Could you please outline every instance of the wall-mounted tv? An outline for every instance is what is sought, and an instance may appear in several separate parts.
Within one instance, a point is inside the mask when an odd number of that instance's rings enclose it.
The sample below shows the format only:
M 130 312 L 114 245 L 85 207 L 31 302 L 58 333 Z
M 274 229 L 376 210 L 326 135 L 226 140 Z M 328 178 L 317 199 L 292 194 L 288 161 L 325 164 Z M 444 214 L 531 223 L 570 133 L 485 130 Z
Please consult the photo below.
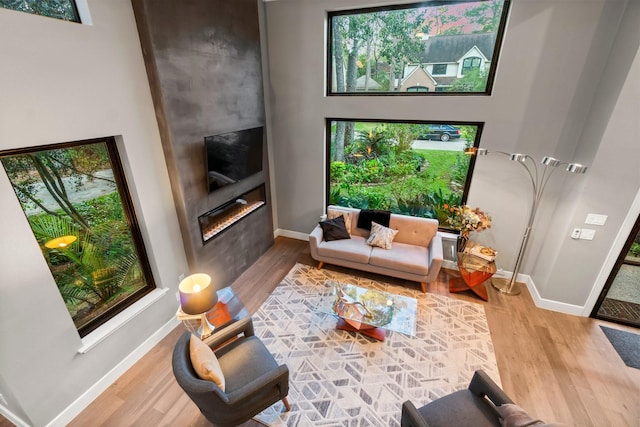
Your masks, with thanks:
M 207 180 L 209 193 L 226 185 L 232 184 L 257 173 L 262 170 L 263 148 L 263 126 L 254 128 L 214 135 L 205 137 L 205 143 L 207 171 Z

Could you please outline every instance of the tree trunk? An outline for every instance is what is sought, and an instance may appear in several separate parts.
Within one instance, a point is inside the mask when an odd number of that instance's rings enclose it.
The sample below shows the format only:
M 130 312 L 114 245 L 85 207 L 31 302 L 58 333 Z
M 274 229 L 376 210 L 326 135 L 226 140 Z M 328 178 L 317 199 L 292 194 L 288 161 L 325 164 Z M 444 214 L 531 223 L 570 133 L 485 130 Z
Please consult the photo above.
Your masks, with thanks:
M 337 121 L 336 124 L 335 141 L 334 139 L 335 145 L 335 150 L 333 154 L 333 161 L 344 161 L 345 132 L 346 121 Z
M 392 58 L 391 61 L 389 75 L 389 91 L 393 92 L 395 89 L 395 58 Z
M 354 139 L 355 123 L 351 121 L 347 122 L 346 121 L 345 134 L 345 146 L 350 144 L 353 143 Z
M 368 37 L 366 45 L 366 55 L 365 59 L 366 63 L 365 84 L 365 88 L 364 89 L 365 91 L 369 91 L 369 87 L 371 76 L 371 62 L 370 62 L 372 43 L 372 39 Z
M 398 82 L 396 90 L 399 91 L 403 90 L 402 89 L 402 84 L 403 72 L 405 63 L 403 59 L 400 64 L 400 71 L 398 79 Z
M 344 63 L 343 46 L 342 25 L 340 25 L 340 17 L 334 17 L 333 36 L 333 56 L 336 73 L 336 82 L 337 92 L 345 92 L 345 80 Z M 339 161 L 344 161 L 344 150 L 345 142 L 344 138 L 345 134 L 345 121 L 338 121 L 336 125 L 336 130 L 334 142 L 335 146 L 334 156 L 334 160 Z

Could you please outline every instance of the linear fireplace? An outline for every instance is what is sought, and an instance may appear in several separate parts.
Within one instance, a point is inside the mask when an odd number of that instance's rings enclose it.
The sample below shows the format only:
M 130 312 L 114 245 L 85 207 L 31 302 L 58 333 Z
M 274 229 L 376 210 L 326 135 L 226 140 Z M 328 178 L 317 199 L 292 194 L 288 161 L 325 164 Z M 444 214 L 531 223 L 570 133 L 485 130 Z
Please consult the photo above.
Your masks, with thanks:
M 265 185 L 263 184 L 237 198 L 199 216 L 199 223 L 202 235 L 203 243 L 206 243 L 238 222 L 260 208 L 266 205 Z

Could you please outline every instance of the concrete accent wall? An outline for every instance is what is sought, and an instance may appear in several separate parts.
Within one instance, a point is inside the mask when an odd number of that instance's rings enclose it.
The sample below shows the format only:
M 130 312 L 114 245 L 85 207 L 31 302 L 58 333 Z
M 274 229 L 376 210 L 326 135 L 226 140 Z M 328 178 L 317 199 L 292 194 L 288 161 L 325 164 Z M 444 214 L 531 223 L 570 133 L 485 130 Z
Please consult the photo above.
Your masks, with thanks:
M 267 198 L 269 203 L 268 168 L 265 155 L 263 172 L 212 193 L 207 192 L 204 137 L 222 133 L 265 125 L 260 37 L 257 0 L 195 0 L 177 2 L 172 0 L 134 0 L 133 3 L 160 129 L 175 202 L 191 272 L 203 272 L 211 274 L 218 288 L 228 285 L 273 244 L 272 212 L 269 206 L 260 209 L 204 245 L 197 217 L 241 195 L 267 181 Z
M 82 343 L 4 170 L 0 167 L 0 385 L 0 392 L 8 402 L 8 410 L 26 423 L 36 426 L 45 426 L 104 377 L 147 339 L 175 316 L 178 276 L 188 270 L 154 111 L 131 4 L 128 0 L 88 1 L 94 25 L 83 25 L 0 8 L 0 150 L 35 146 L 115 135 L 157 287 L 170 289 L 165 295 L 85 354 L 77 353 Z
M 529 251 L 521 272 L 543 281 L 538 285 L 542 298 L 552 298 L 560 304 L 582 304 L 594 286 L 594 272 L 572 276 L 575 261 L 567 262 L 552 286 L 544 279 L 555 261 L 537 263 L 540 254 L 551 254 L 562 259 L 571 252 L 570 232 L 578 204 L 582 213 L 588 204 L 590 212 L 611 214 L 608 229 L 613 230 L 620 226 L 620 218 L 615 212 L 626 212 L 637 187 L 634 175 L 620 183 L 620 176 L 597 167 L 596 152 L 637 148 L 637 129 L 626 128 L 614 139 L 585 133 L 586 126 L 593 121 L 604 123 L 622 111 L 613 111 L 610 101 L 604 110 L 592 107 L 600 102 L 599 88 L 614 76 L 613 86 L 620 86 L 630 66 L 622 61 L 611 67 L 607 67 L 611 50 L 638 51 L 638 43 L 617 36 L 625 9 L 637 6 L 625 0 L 559 0 L 513 0 L 492 96 L 410 97 L 326 97 L 325 90 L 327 11 L 379 5 L 367 0 L 283 0 L 265 3 L 270 74 L 272 133 L 275 141 L 272 179 L 276 181 L 279 229 L 309 233 L 325 207 L 325 139 L 324 118 L 329 117 L 480 121 L 485 122 L 481 146 L 495 150 L 526 153 L 538 159 L 548 154 L 566 161 L 579 161 L 596 167 L 593 178 L 556 173 L 546 192 L 534 229 Z M 499 156 L 487 156 L 478 160 L 469 196 L 469 204 L 481 207 L 494 217 L 494 228 L 473 238 L 497 248 L 499 267 L 512 271 L 531 204 L 530 179 L 519 166 Z M 612 242 L 597 239 L 591 242 L 579 241 L 584 246 L 582 263 L 601 266 Z M 601 192 L 586 186 L 596 175 L 600 185 L 613 189 L 624 187 L 619 197 L 603 197 Z M 549 239 L 549 228 L 555 230 Z

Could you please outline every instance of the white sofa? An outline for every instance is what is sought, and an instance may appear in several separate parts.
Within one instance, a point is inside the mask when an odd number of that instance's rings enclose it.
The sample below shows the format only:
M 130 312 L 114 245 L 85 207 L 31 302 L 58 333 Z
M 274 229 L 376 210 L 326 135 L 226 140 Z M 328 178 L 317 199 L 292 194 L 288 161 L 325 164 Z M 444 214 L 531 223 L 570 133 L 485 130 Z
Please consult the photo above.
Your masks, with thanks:
M 436 279 L 443 262 L 442 239 L 438 232 L 438 220 L 391 214 L 389 228 L 398 230 L 390 250 L 369 246 L 366 242 L 370 230 L 358 228 L 357 223 L 360 210 L 356 209 L 332 206 L 328 209 L 340 210 L 351 217 L 350 239 L 327 241 L 323 240 L 323 230 L 319 225 L 312 231 L 309 237 L 311 256 L 319 262 L 318 269 L 322 268 L 323 263 L 327 263 L 399 278 L 414 281 L 421 283 L 422 291 L 426 293 L 426 284 L 432 282 Z

